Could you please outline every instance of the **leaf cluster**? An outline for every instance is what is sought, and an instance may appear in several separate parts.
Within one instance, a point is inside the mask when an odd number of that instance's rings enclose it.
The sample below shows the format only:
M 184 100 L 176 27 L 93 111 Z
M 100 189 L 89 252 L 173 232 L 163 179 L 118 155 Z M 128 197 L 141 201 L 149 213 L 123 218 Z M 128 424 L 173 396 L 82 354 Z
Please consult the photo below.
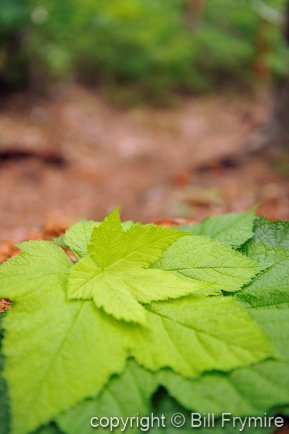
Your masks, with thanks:
M 172 228 L 121 221 L 116 209 L 101 222 L 83 221 L 71 227 L 62 238 L 54 242 L 32 241 L 20 243 L 21 253 L 0 266 L 0 297 L 12 299 L 13 306 L 0 321 L 0 434 L 51 434 L 60 432 L 66 434 L 88 434 L 93 431 L 89 423 L 91 417 L 147 415 L 150 411 L 170 414 L 179 410 L 220 414 L 225 411 L 241 416 L 277 413 L 289 407 L 289 232 L 287 222 L 270 222 L 264 218 L 255 218 L 253 212 L 212 217 L 192 227 Z

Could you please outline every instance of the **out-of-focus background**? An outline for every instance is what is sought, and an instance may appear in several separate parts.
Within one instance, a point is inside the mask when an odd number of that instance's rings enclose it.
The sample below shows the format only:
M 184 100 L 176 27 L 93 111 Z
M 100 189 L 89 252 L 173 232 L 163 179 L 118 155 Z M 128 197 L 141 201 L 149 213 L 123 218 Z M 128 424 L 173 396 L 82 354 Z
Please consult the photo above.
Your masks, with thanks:
M 33 0 L 0 0 L 0 239 L 17 241 L 37 232 L 42 227 L 65 226 L 82 218 L 100 219 L 116 205 L 121 205 L 122 217 L 145 221 L 181 218 L 198 220 L 212 214 L 244 210 L 259 204 L 259 211 L 271 218 L 289 219 L 289 32 L 287 23 L 289 10 L 286 0 Z

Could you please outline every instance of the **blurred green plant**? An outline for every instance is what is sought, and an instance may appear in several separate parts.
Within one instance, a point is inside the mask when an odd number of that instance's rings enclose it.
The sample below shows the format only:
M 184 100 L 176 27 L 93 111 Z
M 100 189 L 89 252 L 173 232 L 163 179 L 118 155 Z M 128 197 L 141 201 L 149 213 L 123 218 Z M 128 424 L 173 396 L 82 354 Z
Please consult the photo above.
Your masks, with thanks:
M 68 0 L 61 2 L 54 0 L 1 0 L 0 25 L 0 79 L 2 87 L 30 85 L 42 87 L 50 80 L 72 78 L 88 84 L 102 84 L 107 90 L 128 89 L 140 99 L 163 101 L 175 92 L 207 91 L 225 84 L 247 85 L 253 82 L 256 76 L 282 75 L 287 72 L 288 60 L 288 51 L 282 37 L 282 11 L 286 0 L 243 1 L 225 0 L 203 1 L 200 9 L 188 8 L 189 0 L 115 0 L 108 2 L 104 0 Z M 192 21 L 193 25 L 187 26 L 188 18 Z

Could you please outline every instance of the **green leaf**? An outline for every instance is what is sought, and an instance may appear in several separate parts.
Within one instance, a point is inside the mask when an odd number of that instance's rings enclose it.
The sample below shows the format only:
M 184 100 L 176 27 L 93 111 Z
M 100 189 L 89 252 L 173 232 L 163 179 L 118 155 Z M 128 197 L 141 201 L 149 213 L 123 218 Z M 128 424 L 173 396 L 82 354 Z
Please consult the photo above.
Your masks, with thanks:
M 247 365 L 265 359 L 272 354 L 272 347 L 264 333 L 260 329 L 252 320 L 247 312 L 241 308 L 233 297 L 225 297 L 189 298 L 176 300 L 172 302 L 159 302 L 147 307 L 147 313 L 149 327 L 143 328 L 139 327 L 130 332 L 130 341 L 131 353 L 138 362 L 149 369 L 155 370 L 164 367 L 170 367 L 176 372 L 188 377 L 197 377 L 205 371 L 212 370 L 228 371 L 237 367 Z
M 254 240 L 262 242 L 273 247 L 279 247 L 289 248 L 289 221 L 278 221 L 270 222 L 267 218 L 263 217 L 259 217 L 256 221 L 255 225 L 254 236 Z
M 255 218 L 253 210 L 251 210 L 244 213 L 234 213 L 217 216 L 209 217 L 201 222 L 192 226 L 182 227 L 182 229 L 187 230 L 193 235 L 202 235 L 216 240 L 223 244 L 228 245 L 234 248 L 238 248 L 253 236 L 253 226 Z
M 127 231 L 123 230 L 119 214 L 119 210 L 115 209 L 111 214 L 106 217 L 99 227 L 94 228 L 88 248 L 89 254 L 102 269 L 109 269 L 134 268 L 139 267 L 146 268 L 160 258 L 164 250 L 177 240 L 188 233 L 180 231 L 173 228 L 166 227 L 149 224 L 145 225 L 137 223 L 132 225 Z
M 163 433 L 170 434 L 175 434 L 178 432 L 185 434 L 191 433 L 195 431 L 201 434 L 206 434 L 210 433 L 215 434 L 229 434 L 240 433 L 241 425 L 236 421 L 235 427 L 233 427 L 233 421 L 225 422 L 222 424 L 221 420 L 215 416 L 217 415 L 193 411 L 189 412 L 176 401 L 165 393 L 158 393 L 155 399 L 155 404 L 152 410 L 153 414 L 159 417 L 163 415 L 165 416 L 165 428 L 159 427 L 156 420 L 153 428 L 148 431 L 152 434 L 159 434 Z M 244 434 L 254 433 L 255 434 L 267 434 L 275 432 L 275 426 L 268 428 L 253 427 L 253 420 L 251 428 L 248 422 L 246 427 L 241 432 Z M 180 415 L 184 417 L 184 425 L 178 428 L 174 427 L 171 420 L 180 421 Z M 198 427 L 199 421 L 198 414 L 194 415 L 195 426 L 192 426 L 192 413 L 199 413 L 201 417 L 201 428 Z M 223 412 L 227 412 L 227 409 L 223 409 Z
M 25 252 L 19 255 L 1 266 L 1 276 L 5 283 L 5 294 L 18 300 L 6 316 L 4 321 L 5 335 L 3 349 L 6 361 L 4 375 L 9 387 L 12 412 L 12 434 L 29 432 L 46 422 L 56 414 L 88 396 L 94 396 L 100 390 L 111 375 L 122 370 L 126 359 L 126 354 L 123 348 L 121 335 L 108 318 L 95 309 L 91 303 L 83 302 L 68 302 L 65 296 L 67 277 L 71 264 L 68 259 L 61 264 L 60 260 L 64 254 L 60 248 L 48 242 L 36 242 L 24 243 Z M 46 262 L 43 258 L 49 258 L 50 273 Z M 19 286 L 21 295 L 16 291 Z M 40 254 L 37 258 L 37 248 Z M 50 252 L 54 252 L 53 258 Z
M 254 261 L 231 249 L 230 247 L 224 246 L 219 243 L 205 237 L 197 236 L 188 236 L 180 239 L 165 251 L 161 259 L 155 266 L 163 270 L 173 272 L 178 276 L 188 278 L 194 281 L 196 280 L 206 282 L 211 285 L 208 290 L 212 293 L 224 290 L 231 292 L 238 291 L 245 284 L 251 280 L 260 269 L 259 265 Z
M 1 284 L 0 291 L 0 298 L 4 298 L 20 300 L 23 295 L 27 293 L 35 290 L 40 292 L 50 285 L 58 284 L 59 280 L 63 280 L 63 275 L 67 276 L 70 271 L 71 262 L 62 249 L 51 242 L 47 241 L 30 241 L 19 244 L 18 247 L 22 250 L 21 254 L 16 256 L 1 264 L 0 269 L 0 280 Z
M 65 233 L 64 238 L 65 245 L 69 247 L 73 251 L 77 258 L 80 258 L 87 255 L 87 251 L 93 229 L 99 225 L 99 223 L 89 220 L 83 220 L 70 227 Z
M 268 360 L 250 367 L 238 369 L 225 375 L 221 373 L 209 373 L 196 380 L 188 380 L 169 371 L 161 372 L 160 381 L 177 400 L 187 408 L 202 412 L 214 412 L 219 415 L 225 410 L 236 415 L 261 414 L 268 411 L 273 407 L 289 404 L 289 365 L 288 361 L 272 361 Z M 288 320 L 289 308 L 276 309 L 272 319 L 272 310 L 267 308 L 255 309 L 250 309 L 250 312 L 266 330 L 279 352 L 289 359 L 288 354 L 289 327 Z M 279 322 L 277 319 L 279 312 Z
M 284 302 L 284 303 L 289 302 L 289 250 L 287 249 L 271 247 L 259 242 L 250 242 L 246 247 L 246 251 L 249 256 L 260 263 L 260 265 L 264 268 L 258 277 L 243 289 L 238 295 L 240 300 L 249 304 L 254 307 L 270 305 L 274 306 Z
M 53 243 L 57 245 L 58 246 L 63 247 L 65 247 L 63 248 L 68 247 L 65 242 L 64 240 L 64 236 L 60 236 L 58 237 L 53 239 Z
M 172 398 L 164 391 L 160 390 L 156 395 L 154 399 L 154 405 L 152 409 L 152 413 L 159 418 L 164 421 L 163 423 L 165 427 L 155 419 L 154 421 L 154 425 L 149 431 L 150 434 L 159 434 L 163 433 L 170 434 L 175 434 L 178 432 L 185 434 L 193 433 L 194 429 L 190 425 L 190 413 L 180 405 L 177 401 Z M 185 421 L 184 425 L 178 428 L 174 427 L 171 421 L 175 414 L 182 415 L 185 417 Z M 212 430 L 212 434 L 214 434 L 214 430 Z M 141 433 L 141 430 L 138 431 Z
M 94 399 L 86 399 L 63 415 L 57 417 L 57 422 L 61 429 L 67 434 L 89 434 L 96 431 L 90 426 L 90 421 L 93 416 L 99 417 L 110 417 L 127 418 L 135 415 L 146 416 L 149 412 L 151 404 L 151 398 L 158 385 L 154 374 L 142 368 L 133 361 L 129 361 L 126 366 L 124 372 L 120 375 L 112 378 L 108 383 L 104 390 Z M 100 428 L 97 431 L 104 433 L 108 430 Z M 115 429 L 114 432 L 121 432 L 120 429 Z M 137 430 L 128 429 L 129 433 Z
M 274 222 L 270 223 L 266 218 L 259 218 L 256 223 L 256 232 L 253 239 L 248 242 L 242 249 L 245 254 L 259 263 L 263 270 L 257 278 L 243 289 L 238 295 L 241 301 L 249 304 L 253 307 L 261 307 L 268 306 L 275 307 L 284 303 L 289 303 L 289 251 L 286 247 L 286 239 L 289 233 L 289 226 L 283 222 Z
M 99 315 L 90 303 L 74 303 L 75 306 L 67 308 L 66 302 L 55 295 L 50 297 L 46 294 L 37 305 L 34 300 L 34 310 L 25 309 L 16 306 L 12 314 L 7 316 L 6 326 L 11 330 L 11 322 L 14 327 L 13 332 L 7 332 L 4 348 L 4 352 L 8 362 L 5 368 L 5 377 L 9 385 L 13 422 L 12 433 L 20 433 L 29 432 L 41 424 L 45 423 L 54 416 L 87 396 L 94 396 L 101 389 L 112 374 L 119 372 L 124 368 L 125 355 L 121 342 L 121 336 Z M 27 315 L 31 315 L 31 321 L 32 325 L 27 325 Z M 33 304 L 32 297 L 27 297 L 25 302 Z M 45 352 L 42 348 L 41 342 L 45 342 Z M 39 315 L 34 311 L 41 308 Z M 54 288 L 59 292 L 62 288 Z M 16 327 L 15 321 L 19 322 Z
M 250 313 L 258 324 L 260 324 L 268 336 L 270 336 L 279 354 L 288 362 L 287 367 L 287 376 L 289 377 L 289 326 L 288 322 L 289 314 L 289 303 L 283 302 L 280 299 L 278 303 L 273 299 L 271 305 L 264 306 L 260 306 L 252 309 L 250 309 Z M 288 399 L 288 405 L 289 403 L 289 397 Z
M 171 371 L 165 371 L 160 374 L 160 381 L 168 390 L 170 395 L 172 396 L 186 408 L 192 410 L 202 412 L 213 412 L 218 416 L 225 411 L 240 416 L 245 416 L 249 414 L 258 415 L 268 411 L 274 406 L 288 404 L 289 399 L 288 394 L 289 386 L 288 363 L 284 362 L 270 361 L 266 361 L 247 368 L 241 368 L 227 374 L 217 373 L 207 373 L 198 379 L 194 380 L 190 380 L 176 374 Z
M 66 232 L 64 237 L 60 237 L 55 240 L 59 240 L 58 246 L 59 245 L 70 248 L 74 253 L 78 259 L 87 255 L 88 253 L 88 245 L 89 245 L 93 229 L 99 226 L 101 222 L 97 222 L 89 220 L 84 220 L 75 224 L 69 228 Z M 122 227 L 125 231 L 129 229 L 133 223 L 130 221 L 122 222 Z M 60 244 L 59 243 L 63 242 L 64 243 Z
M 146 319 L 145 308 L 139 303 L 149 303 L 153 301 L 177 298 L 190 294 L 200 292 L 207 285 L 197 282 L 186 282 L 170 273 L 161 270 L 134 268 L 123 268 L 104 271 L 89 257 L 85 257 L 78 262 L 73 268 L 69 281 L 68 288 L 68 295 L 70 299 L 93 299 L 98 308 L 103 308 L 105 312 L 120 320 L 137 322 L 142 324 L 146 324 Z
M 174 229 L 148 225 L 134 224 L 127 231 L 123 230 L 118 210 L 108 216 L 100 226 L 93 229 L 90 243 L 88 247 L 89 256 L 82 258 L 74 267 L 69 280 L 68 295 L 71 300 L 78 299 L 88 300 L 93 299 L 97 307 L 104 309 L 106 313 L 120 320 L 137 322 L 142 324 L 146 322 L 145 310 L 140 303 L 149 303 L 153 301 L 177 298 L 202 290 L 204 285 L 197 282 L 186 282 L 164 271 L 147 269 L 149 265 L 159 259 L 163 250 L 183 234 Z

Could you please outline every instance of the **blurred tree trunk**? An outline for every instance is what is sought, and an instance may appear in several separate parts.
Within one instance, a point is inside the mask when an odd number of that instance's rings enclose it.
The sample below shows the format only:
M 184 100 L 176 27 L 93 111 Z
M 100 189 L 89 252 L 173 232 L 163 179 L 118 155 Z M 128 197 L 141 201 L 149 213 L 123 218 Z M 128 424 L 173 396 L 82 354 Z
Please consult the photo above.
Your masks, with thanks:
M 266 147 L 277 147 L 285 149 L 289 151 L 289 64 L 288 67 L 288 75 L 279 80 L 275 87 L 273 98 L 273 106 L 271 118 L 266 126 L 262 129 L 258 131 L 249 139 L 248 147 L 252 152 L 257 151 Z M 289 0 L 288 1 L 286 10 L 285 25 L 285 30 L 284 35 L 289 49 Z

